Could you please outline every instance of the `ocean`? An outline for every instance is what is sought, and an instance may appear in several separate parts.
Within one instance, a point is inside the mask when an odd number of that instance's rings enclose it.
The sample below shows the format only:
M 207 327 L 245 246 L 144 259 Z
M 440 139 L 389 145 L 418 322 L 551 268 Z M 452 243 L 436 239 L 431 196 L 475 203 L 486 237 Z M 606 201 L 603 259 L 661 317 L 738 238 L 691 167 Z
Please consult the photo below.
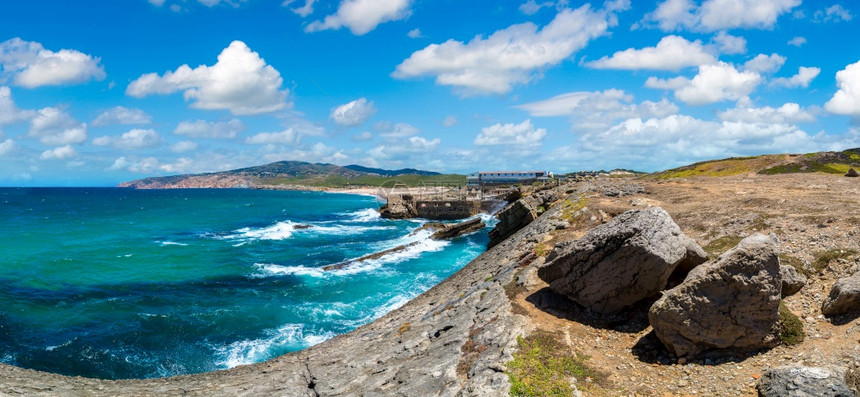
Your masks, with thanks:
M 375 197 L 311 192 L 224 189 L 140 190 L 105 188 L 0 188 L 0 363 L 63 374 L 110 379 L 147 378 L 206 372 L 262 361 L 316 344 L 376 319 L 445 279 L 485 250 L 488 229 L 449 241 L 432 241 L 426 231 L 415 232 L 425 220 L 382 220 L 378 215 Z M 351 265 L 336 271 L 323 271 L 321 267 L 413 242 L 409 249 Z

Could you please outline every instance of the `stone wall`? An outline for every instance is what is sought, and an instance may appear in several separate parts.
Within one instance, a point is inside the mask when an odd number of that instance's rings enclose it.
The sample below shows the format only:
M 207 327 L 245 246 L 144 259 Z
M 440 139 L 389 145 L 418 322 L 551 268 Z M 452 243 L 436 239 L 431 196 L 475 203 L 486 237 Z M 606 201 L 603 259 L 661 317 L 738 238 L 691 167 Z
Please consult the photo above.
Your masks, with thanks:
M 449 200 L 447 201 L 415 201 L 414 206 L 420 218 L 443 220 L 451 220 L 467 218 L 475 215 L 481 212 L 481 201 L 475 201 Z

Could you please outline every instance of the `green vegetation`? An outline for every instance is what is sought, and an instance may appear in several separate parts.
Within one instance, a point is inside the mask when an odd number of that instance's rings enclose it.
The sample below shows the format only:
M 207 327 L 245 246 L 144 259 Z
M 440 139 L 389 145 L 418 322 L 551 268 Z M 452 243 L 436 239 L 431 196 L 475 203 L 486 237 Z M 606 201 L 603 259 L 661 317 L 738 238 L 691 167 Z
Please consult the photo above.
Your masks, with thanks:
M 391 177 L 383 176 L 373 176 L 369 175 L 350 178 L 332 175 L 316 177 L 270 178 L 261 180 L 261 184 L 274 186 L 283 185 L 297 185 L 306 186 L 340 188 L 354 186 L 378 186 L 398 184 L 402 184 L 412 187 L 426 185 L 465 186 L 466 180 L 466 175 L 450 174 L 443 174 L 441 175 L 403 175 Z
M 768 155 L 764 156 L 728 158 L 730 159 L 696 163 L 691 165 L 665 171 L 653 174 L 653 177 L 659 180 L 665 179 L 701 176 L 715 177 L 728 176 L 752 172 L 771 166 L 783 160 L 785 156 L 777 155 Z
M 770 175 L 792 173 L 809 173 L 816 172 L 834 174 L 844 174 L 851 168 L 860 168 L 860 149 L 851 149 L 840 152 L 819 152 L 800 155 L 766 155 L 751 157 L 741 157 L 701 162 L 678 168 L 652 174 L 650 177 L 660 180 L 664 179 L 693 177 L 697 176 L 716 177 L 728 176 L 754 172 L 765 175 Z
M 741 237 L 737 236 L 724 236 L 711 241 L 707 246 L 702 247 L 708 254 L 711 259 L 715 258 L 730 249 L 735 247 L 742 239 Z
M 858 253 L 856 251 L 836 248 L 831 250 L 816 252 L 814 255 L 814 259 L 812 263 L 812 268 L 814 274 L 820 272 L 824 269 L 833 261 L 841 259 L 846 259 Z
M 581 210 L 587 206 L 588 200 L 584 195 L 579 195 L 576 199 L 568 198 L 561 202 L 559 205 L 561 205 L 561 215 L 562 219 L 572 223 L 576 214 Z
M 548 396 L 569 397 L 573 391 L 571 384 L 575 378 L 579 385 L 589 386 L 589 379 L 593 383 L 600 384 L 605 382 L 605 376 L 599 373 L 587 365 L 588 356 L 574 354 L 566 344 L 558 340 L 559 335 L 544 331 L 537 331 L 526 338 L 518 337 L 519 350 L 513 354 L 514 360 L 507 364 L 507 372 L 511 385 L 510 396 Z
M 794 314 L 789 310 L 785 303 L 781 301 L 779 307 L 780 323 L 780 339 L 782 343 L 787 346 L 792 346 L 800 344 L 804 339 L 805 335 L 802 321 Z
M 784 164 L 759 171 L 760 174 L 769 175 L 792 173 L 805 173 L 818 172 L 832 174 L 845 174 L 851 166 L 847 164 L 831 163 L 825 164 L 800 162 L 802 163 Z
M 537 256 L 541 256 L 541 257 L 546 255 L 552 247 L 551 247 L 547 244 L 543 243 L 539 243 L 534 246 L 534 251 Z

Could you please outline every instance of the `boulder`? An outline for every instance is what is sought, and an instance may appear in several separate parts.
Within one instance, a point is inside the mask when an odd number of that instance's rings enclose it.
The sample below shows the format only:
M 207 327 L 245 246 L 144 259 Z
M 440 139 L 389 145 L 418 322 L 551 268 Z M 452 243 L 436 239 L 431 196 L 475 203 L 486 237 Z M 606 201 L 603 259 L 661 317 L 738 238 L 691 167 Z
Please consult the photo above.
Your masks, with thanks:
M 670 276 L 680 264 L 689 269 L 706 261 L 707 255 L 694 241 L 682 233 L 679 227 L 665 211 L 657 206 L 646 209 L 628 211 L 593 229 L 579 240 L 557 246 L 547 259 L 547 264 L 539 269 L 539 277 L 550 285 L 551 289 L 594 311 L 605 313 L 617 312 L 646 298 L 657 294 L 664 289 Z
M 495 227 L 489 233 L 490 241 L 487 248 L 491 248 L 535 220 L 539 216 L 537 208 L 531 204 L 529 200 L 525 199 L 519 199 L 507 206 L 495 215 L 500 220 Z
M 852 276 L 840 279 L 835 282 L 828 296 L 824 301 L 822 305 L 822 312 L 824 315 L 831 316 L 860 311 L 860 271 Z
M 860 172 L 859 174 L 854 168 L 850 168 L 846 174 L 844 175 L 847 177 L 856 177 L 860 176 Z
M 780 265 L 780 274 L 782 281 L 782 291 L 781 293 L 783 297 L 792 296 L 801 290 L 807 284 L 807 277 L 797 272 L 797 270 L 792 266 L 784 265 Z
M 779 305 L 781 297 L 781 281 L 776 238 L 757 234 L 743 239 L 736 247 L 720 256 L 716 261 L 707 263 L 692 270 L 681 284 L 667 291 L 649 310 L 649 320 L 657 336 L 672 353 L 680 357 L 694 357 L 712 350 L 747 352 L 774 346 L 779 343 Z
M 441 240 L 450 239 L 474 232 L 484 228 L 487 225 L 479 218 L 475 218 L 473 219 L 454 224 L 450 224 L 434 223 L 432 229 L 436 231 L 431 236 L 432 239 Z
M 394 195 L 388 198 L 389 201 L 379 209 L 380 217 L 388 219 L 410 219 L 418 216 L 418 212 L 414 206 L 414 201 L 412 195 Z
M 760 397 L 857 397 L 856 393 L 848 387 L 845 381 L 845 371 L 839 368 L 819 367 L 793 367 L 786 366 L 767 370 L 756 385 Z

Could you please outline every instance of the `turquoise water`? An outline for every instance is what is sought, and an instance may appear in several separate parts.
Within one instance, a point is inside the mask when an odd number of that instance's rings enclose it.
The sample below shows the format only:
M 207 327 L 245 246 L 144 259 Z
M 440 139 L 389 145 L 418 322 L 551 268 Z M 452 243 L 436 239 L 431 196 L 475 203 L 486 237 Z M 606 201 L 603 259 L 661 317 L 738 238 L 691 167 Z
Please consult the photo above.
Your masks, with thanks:
M 237 190 L 20 189 L 0 188 L 0 362 L 63 374 L 114 379 L 159 377 L 202 372 L 258 362 L 292 351 L 302 349 L 363 325 L 408 301 L 461 268 L 485 249 L 487 230 L 450 241 L 430 241 L 427 232 L 412 233 L 424 222 L 417 220 L 383 221 L 375 211 L 377 204 L 375 197 L 327 193 Z M 331 272 L 322 271 L 320 267 L 376 252 L 419 240 L 407 250 Z

